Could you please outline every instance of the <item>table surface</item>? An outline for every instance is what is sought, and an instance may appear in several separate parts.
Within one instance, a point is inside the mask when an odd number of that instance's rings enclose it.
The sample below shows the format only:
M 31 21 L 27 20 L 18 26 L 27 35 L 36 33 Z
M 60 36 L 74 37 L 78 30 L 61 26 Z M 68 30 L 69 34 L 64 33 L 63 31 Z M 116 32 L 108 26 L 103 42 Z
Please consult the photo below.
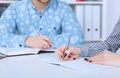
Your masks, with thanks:
M 120 78 L 120 67 L 117 67 L 103 70 L 92 72 L 82 72 L 73 70 L 60 66 L 50 64 L 46 63 L 40 61 L 40 58 L 49 56 L 52 54 L 50 53 L 51 54 L 47 53 L 49 54 L 45 54 L 35 55 L 27 56 L 11 57 L 3 59 L 0 60 L 0 78 Z

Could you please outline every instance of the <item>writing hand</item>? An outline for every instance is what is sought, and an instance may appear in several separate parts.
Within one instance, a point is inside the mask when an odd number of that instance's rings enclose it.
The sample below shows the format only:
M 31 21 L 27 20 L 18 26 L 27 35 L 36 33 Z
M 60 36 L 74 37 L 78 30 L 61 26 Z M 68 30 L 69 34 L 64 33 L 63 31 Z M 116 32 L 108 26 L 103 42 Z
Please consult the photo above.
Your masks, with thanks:
M 50 48 L 52 45 L 52 43 L 49 38 L 43 35 L 39 34 L 40 35 L 32 36 L 27 37 L 26 42 L 25 40 L 25 44 L 29 47 L 33 48 L 46 49 Z
M 65 46 L 60 46 L 60 47 L 56 49 L 56 53 L 57 53 L 60 60 L 71 61 L 69 60 L 74 60 L 79 57 L 80 57 L 80 48 L 76 47 L 69 46 L 68 51 L 67 49 L 64 53 L 64 50 Z

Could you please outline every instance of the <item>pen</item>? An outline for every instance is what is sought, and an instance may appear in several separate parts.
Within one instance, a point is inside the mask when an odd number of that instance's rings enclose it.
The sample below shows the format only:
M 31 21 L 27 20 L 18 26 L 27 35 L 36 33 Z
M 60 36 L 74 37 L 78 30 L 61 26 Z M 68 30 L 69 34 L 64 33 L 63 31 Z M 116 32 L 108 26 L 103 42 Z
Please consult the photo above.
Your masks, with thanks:
M 66 57 L 68 55 L 64 52 L 67 50 L 68 50 L 71 39 L 71 35 L 69 35 L 67 42 L 63 51 L 63 56 Z
M 51 29 L 51 32 L 48 37 L 51 39 L 52 43 L 51 48 L 54 49 L 55 49 L 55 44 L 53 39 L 55 36 L 55 31 L 53 29 L 55 28 Z

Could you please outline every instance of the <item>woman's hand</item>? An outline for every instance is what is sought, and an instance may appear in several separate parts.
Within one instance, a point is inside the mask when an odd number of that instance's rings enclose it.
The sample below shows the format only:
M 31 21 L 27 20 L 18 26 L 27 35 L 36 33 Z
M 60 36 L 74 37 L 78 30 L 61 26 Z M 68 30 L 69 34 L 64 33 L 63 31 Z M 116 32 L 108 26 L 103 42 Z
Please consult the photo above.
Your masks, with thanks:
M 85 59 L 87 61 L 94 64 L 98 64 L 107 65 L 111 65 L 120 66 L 120 54 L 115 53 L 108 51 L 104 51 L 96 55 Z
M 60 47 L 56 49 L 56 53 L 57 53 L 60 60 L 66 60 L 64 61 L 74 60 L 80 56 L 80 48 L 76 47 L 69 46 L 71 47 L 67 48 L 69 49 L 64 52 L 65 46 L 60 46 Z

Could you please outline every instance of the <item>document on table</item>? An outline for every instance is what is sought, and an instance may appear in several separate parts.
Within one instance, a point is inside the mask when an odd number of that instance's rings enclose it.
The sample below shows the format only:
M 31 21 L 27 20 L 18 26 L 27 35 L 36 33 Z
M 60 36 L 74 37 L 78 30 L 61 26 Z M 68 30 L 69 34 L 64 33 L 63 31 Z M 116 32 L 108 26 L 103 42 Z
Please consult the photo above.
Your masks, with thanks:
M 59 65 L 70 69 L 79 71 L 84 72 L 90 72 L 100 70 L 102 69 L 113 68 L 114 66 L 101 65 L 88 63 L 89 62 L 84 61 L 84 58 L 80 58 L 73 61 L 63 61 L 59 60 L 56 54 L 54 54 L 50 57 L 43 57 L 39 59 L 43 62 L 44 62 L 56 65 Z

